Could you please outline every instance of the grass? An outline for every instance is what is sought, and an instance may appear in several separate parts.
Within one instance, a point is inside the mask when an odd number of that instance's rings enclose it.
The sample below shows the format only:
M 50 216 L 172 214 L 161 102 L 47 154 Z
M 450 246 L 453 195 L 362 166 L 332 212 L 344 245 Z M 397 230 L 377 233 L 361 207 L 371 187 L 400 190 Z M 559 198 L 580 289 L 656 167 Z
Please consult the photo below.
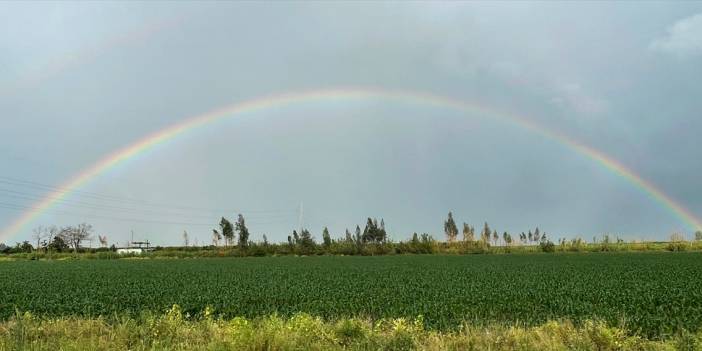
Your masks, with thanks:
M 422 320 L 400 318 L 371 321 L 366 319 L 348 318 L 329 321 L 306 314 L 296 314 L 288 318 L 269 316 L 251 319 L 241 318 L 223 319 L 214 317 L 207 311 L 200 313 L 204 318 L 190 319 L 177 304 L 161 315 L 144 313 L 135 318 L 118 318 L 114 319 L 65 317 L 55 318 L 38 318 L 29 313 L 19 314 L 0 324 L 0 350 L 415 350 L 654 350 L 702 350 L 702 334 L 680 334 L 664 340 L 650 340 L 634 335 L 624 329 L 612 327 L 603 322 L 588 320 L 578 326 L 568 321 L 551 321 L 534 327 L 501 325 L 477 326 L 463 323 L 457 331 L 445 332 L 425 329 Z

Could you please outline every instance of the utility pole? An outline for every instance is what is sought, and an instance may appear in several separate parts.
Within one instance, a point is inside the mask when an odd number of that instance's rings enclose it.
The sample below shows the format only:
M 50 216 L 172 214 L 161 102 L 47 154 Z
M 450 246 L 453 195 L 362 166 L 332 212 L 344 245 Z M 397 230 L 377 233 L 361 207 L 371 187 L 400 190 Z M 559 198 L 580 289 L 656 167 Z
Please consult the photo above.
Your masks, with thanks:
M 299 222 L 298 220 L 299 232 L 301 233 L 303 229 L 303 202 L 301 202 L 299 208 Z

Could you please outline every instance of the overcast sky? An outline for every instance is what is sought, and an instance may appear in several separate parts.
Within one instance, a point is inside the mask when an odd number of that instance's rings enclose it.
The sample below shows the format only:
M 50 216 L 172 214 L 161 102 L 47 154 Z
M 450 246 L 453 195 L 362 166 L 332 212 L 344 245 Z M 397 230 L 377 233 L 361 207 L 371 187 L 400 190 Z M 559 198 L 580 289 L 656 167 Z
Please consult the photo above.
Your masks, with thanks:
M 270 94 L 353 86 L 421 91 L 471 101 L 521 114 L 613 157 L 702 218 L 702 2 L 397 3 L 268 3 L 4 2 L 0 4 L 0 228 L 8 225 L 53 187 L 57 187 L 108 154 L 164 127 L 218 107 Z M 371 216 L 384 218 L 392 237 L 403 240 L 416 231 L 440 236 L 447 211 L 479 228 L 485 220 L 499 231 L 522 232 L 538 226 L 552 238 L 612 234 L 628 239 L 662 239 L 678 229 L 691 235 L 691 229 L 634 185 L 565 146 L 527 130 L 495 121 L 490 115 L 474 115 L 428 106 L 380 100 L 305 104 L 265 110 L 203 127 L 155 148 L 97 178 L 35 220 L 7 243 L 28 239 L 35 225 L 88 223 L 120 246 L 131 236 L 161 244 L 178 244 L 183 230 L 200 243 L 208 242 L 220 216 L 234 217 L 240 210 L 248 219 L 255 241 L 265 232 L 270 240 L 281 241 L 297 226 L 300 203 L 304 203 L 304 223 L 318 239 L 325 224 L 336 237 Z

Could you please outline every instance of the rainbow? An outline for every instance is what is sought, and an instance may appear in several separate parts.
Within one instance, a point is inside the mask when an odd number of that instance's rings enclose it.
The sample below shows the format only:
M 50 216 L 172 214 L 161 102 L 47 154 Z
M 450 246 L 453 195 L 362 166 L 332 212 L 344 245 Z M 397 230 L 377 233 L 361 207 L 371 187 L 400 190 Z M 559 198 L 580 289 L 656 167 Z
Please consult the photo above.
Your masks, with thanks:
M 537 124 L 520 116 L 475 103 L 422 92 L 368 88 L 344 88 L 319 90 L 268 96 L 237 103 L 189 118 L 151 134 L 134 143 L 108 155 L 76 175 L 54 191 L 47 195 L 3 230 L 0 234 L 0 241 L 10 239 L 47 210 L 96 177 L 148 150 L 195 129 L 225 118 L 258 111 L 301 103 L 341 100 L 368 99 L 379 99 L 425 105 L 471 113 L 487 113 L 495 119 L 517 126 L 555 141 L 594 161 L 632 184 L 673 214 L 693 230 L 701 230 L 702 222 L 683 206 L 654 185 L 633 172 L 616 160 L 593 148 L 583 144 L 565 135 Z

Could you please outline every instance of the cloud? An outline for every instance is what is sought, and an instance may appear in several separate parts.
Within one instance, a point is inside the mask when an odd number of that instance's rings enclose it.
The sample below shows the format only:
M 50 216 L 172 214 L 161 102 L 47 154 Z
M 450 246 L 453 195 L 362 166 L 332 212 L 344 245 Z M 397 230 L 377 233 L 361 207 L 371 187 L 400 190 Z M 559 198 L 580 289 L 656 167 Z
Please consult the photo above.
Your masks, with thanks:
M 601 98 L 593 96 L 588 93 L 582 88 L 580 84 L 574 83 L 568 83 L 556 87 L 555 90 L 556 96 L 552 97 L 551 102 L 552 103 L 562 108 L 568 108 L 585 115 L 594 115 L 603 113 L 608 109 L 608 105 L 607 101 Z
M 702 55 L 702 13 L 682 19 L 678 21 L 668 28 L 666 35 L 653 40 L 648 49 L 673 55 L 682 58 L 699 55 Z

